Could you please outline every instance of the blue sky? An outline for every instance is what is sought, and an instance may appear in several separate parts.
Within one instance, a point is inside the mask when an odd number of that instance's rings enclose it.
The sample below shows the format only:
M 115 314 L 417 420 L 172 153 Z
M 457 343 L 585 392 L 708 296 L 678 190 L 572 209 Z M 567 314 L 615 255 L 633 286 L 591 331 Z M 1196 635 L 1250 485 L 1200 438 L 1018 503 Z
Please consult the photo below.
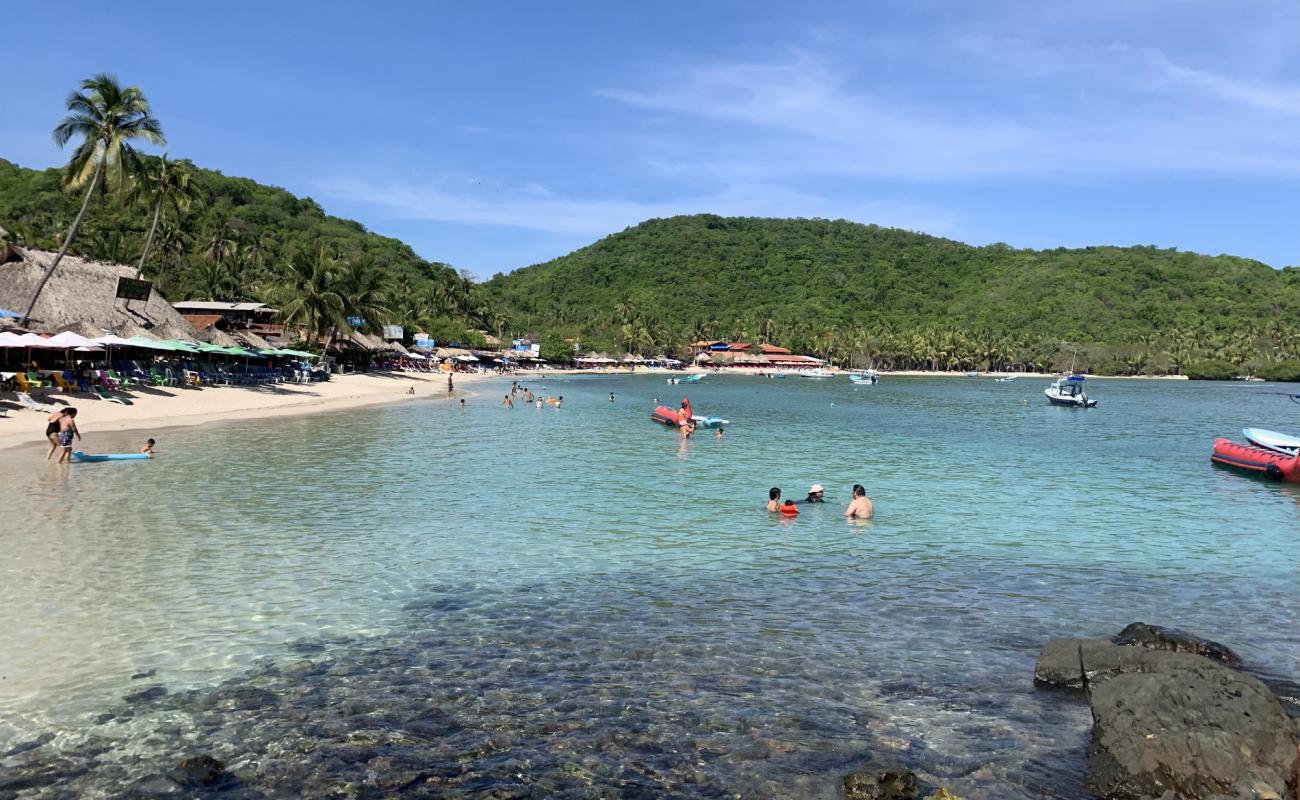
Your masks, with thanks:
M 92 72 L 109 71 L 146 92 L 165 127 L 173 156 L 312 196 L 331 212 L 408 242 L 421 254 L 485 276 L 555 257 L 649 217 L 686 213 L 843 218 L 913 229 L 975 243 L 1002 241 L 1018 247 L 1142 244 L 1253 257 L 1275 266 L 1300 264 L 1300 2 L 1284 1 L 1096 0 L 1087 3 L 885 0 L 874 2 L 401 2 L 332 4 L 311 3 L 12 3 L 4 13 L 12 51 L 0 87 L 0 156 L 34 168 L 60 164 L 65 157 L 49 140 L 67 92 Z

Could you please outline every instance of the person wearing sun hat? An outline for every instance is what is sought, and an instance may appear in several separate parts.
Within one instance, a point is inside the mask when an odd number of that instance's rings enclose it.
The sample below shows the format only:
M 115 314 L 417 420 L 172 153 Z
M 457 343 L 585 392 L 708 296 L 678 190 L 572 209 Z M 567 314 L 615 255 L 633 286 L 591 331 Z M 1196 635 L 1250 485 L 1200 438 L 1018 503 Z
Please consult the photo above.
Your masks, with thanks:
M 824 487 L 820 484 L 813 484 L 810 488 L 807 496 L 804 501 L 806 503 L 824 503 Z

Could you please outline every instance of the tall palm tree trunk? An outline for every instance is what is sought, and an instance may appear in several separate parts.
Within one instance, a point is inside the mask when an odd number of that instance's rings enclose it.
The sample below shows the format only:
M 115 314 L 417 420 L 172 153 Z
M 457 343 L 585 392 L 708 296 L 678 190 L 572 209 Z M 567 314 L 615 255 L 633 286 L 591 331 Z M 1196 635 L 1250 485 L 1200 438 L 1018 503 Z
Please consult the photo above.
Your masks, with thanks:
M 142 274 L 144 264 L 151 247 L 159 222 L 163 197 L 161 194 L 156 202 L 155 212 L 149 232 L 145 242 L 135 276 L 136 280 L 140 278 Z
M 37 286 L 27 309 L 18 325 L 25 327 L 34 308 L 46 284 L 53 274 L 69 248 L 78 229 L 87 211 L 94 189 L 98 182 L 104 166 L 104 160 L 102 156 L 97 165 L 80 209 L 61 247 L 52 263 L 47 269 Z

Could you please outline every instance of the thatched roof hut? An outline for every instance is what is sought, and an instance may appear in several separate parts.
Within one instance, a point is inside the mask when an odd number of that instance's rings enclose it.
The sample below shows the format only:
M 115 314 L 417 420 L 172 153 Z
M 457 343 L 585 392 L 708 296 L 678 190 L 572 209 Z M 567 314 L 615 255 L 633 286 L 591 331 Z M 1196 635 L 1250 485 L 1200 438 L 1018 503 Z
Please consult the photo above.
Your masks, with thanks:
M 244 346 L 251 347 L 257 349 L 272 349 L 272 345 L 264 339 L 256 334 L 246 330 L 233 330 L 228 333 Z
M 199 332 L 200 339 L 214 345 L 221 347 L 234 347 L 241 345 L 235 338 L 215 327 L 209 327 Z
M 71 332 L 83 337 L 92 339 L 102 337 L 107 333 L 106 329 L 101 328 L 82 320 L 62 327 L 58 332 Z
M 132 320 L 124 320 L 112 326 L 111 330 L 113 334 L 123 338 L 130 338 L 136 336 L 143 336 L 147 338 L 157 338 L 151 332 Z
M 161 340 L 192 340 L 196 338 L 198 332 L 189 332 L 170 322 L 157 326 L 149 331 L 150 335 Z
M 32 318 L 41 321 L 40 330 L 54 333 L 74 323 L 85 322 L 98 328 L 116 330 L 119 324 L 131 322 L 143 330 L 168 323 L 175 325 L 192 338 L 194 334 L 192 327 L 157 291 L 151 291 L 147 301 L 127 301 L 116 298 L 118 278 L 134 278 L 135 268 L 126 265 L 92 261 L 69 255 L 64 258 L 44 289 L 32 313 Z M 20 312 L 26 309 L 32 294 L 56 254 L 49 251 L 21 249 L 21 260 L 0 264 L 0 308 L 9 308 Z

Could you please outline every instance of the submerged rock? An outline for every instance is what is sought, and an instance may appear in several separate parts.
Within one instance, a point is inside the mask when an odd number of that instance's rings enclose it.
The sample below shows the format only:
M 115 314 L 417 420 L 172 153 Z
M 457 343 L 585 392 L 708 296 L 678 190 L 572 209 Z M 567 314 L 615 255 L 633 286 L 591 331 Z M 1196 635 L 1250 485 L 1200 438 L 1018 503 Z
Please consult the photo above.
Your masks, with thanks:
M 168 775 L 171 780 L 182 786 L 189 787 L 213 787 L 225 781 L 229 776 L 226 771 L 224 763 L 209 756 L 204 755 L 182 759 Z
M 1127 626 L 1111 640 L 1118 645 L 1143 647 L 1147 649 L 1190 653 L 1208 658 L 1230 666 L 1241 666 L 1242 659 L 1230 648 L 1225 645 L 1190 634 L 1184 631 L 1138 622 Z
M 1149 652 L 1142 672 L 1117 675 L 1094 685 L 1089 694 L 1094 721 L 1089 763 L 1089 784 L 1101 796 L 1123 800 L 1130 798 L 1284 797 L 1295 766 L 1297 750 L 1293 727 L 1280 703 L 1261 681 L 1199 656 L 1183 653 Z
M 910 771 L 895 772 L 891 771 L 878 774 L 863 771 L 848 774 L 844 778 L 844 800 L 916 800 L 919 795 L 919 783 L 915 774 Z

